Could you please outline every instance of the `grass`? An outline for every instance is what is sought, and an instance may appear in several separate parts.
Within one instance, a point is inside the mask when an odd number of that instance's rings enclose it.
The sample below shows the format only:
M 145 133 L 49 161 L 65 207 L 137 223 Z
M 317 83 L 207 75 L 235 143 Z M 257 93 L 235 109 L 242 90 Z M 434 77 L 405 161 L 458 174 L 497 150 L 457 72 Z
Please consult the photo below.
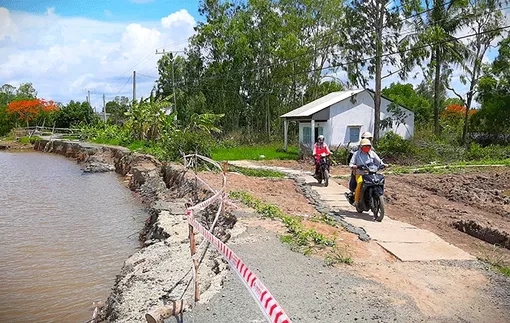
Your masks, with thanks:
M 256 177 L 264 177 L 279 178 L 283 178 L 287 176 L 283 173 L 276 171 L 264 169 L 257 169 L 247 168 L 230 165 L 229 167 L 229 171 L 232 172 L 237 172 L 247 176 Z
M 339 246 L 334 246 L 330 252 L 326 255 L 325 260 L 325 264 L 328 266 L 332 266 L 336 264 L 342 263 L 345 264 L 349 264 L 349 265 L 353 263 L 353 260 L 350 255 L 346 247 L 342 248 L 337 247 Z
M 281 144 L 271 144 L 269 145 L 247 146 L 240 146 L 229 148 L 218 147 L 213 150 L 212 157 L 215 160 L 230 160 L 228 161 L 237 160 L 298 160 L 298 147 L 293 146 L 289 146 L 287 152 L 283 151 Z M 262 159 L 261 156 L 265 156 Z
M 279 208 L 275 205 L 263 202 L 255 198 L 248 193 L 244 192 L 230 192 L 229 197 L 240 201 L 244 204 L 256 210 L 257 213 L 264 217 L 272 219 L 280 219 L 287 229 L 288 234 L 282 235 L 280 238 L 281 241 L 290 245 L 292 250 L 302 252 L 306 255 L 311 253 L 317 248 L 333 247 L 336 245 L 334 239 L 330 239 L 313 229 L 305 227 L 302 223 L 302 218 L 300 217 L 287 215 Z
M 501 247 L 497 245 L 493 245 L 491 250 L 487 251 L 481 251 L 481 255 L 477 258 L 481 260 L 490 264 L 493 270 L 499 272 L 508 277 L 510 277 L 510 268 L 509 263 L 505 262 L 505 258 L 500 251 Z

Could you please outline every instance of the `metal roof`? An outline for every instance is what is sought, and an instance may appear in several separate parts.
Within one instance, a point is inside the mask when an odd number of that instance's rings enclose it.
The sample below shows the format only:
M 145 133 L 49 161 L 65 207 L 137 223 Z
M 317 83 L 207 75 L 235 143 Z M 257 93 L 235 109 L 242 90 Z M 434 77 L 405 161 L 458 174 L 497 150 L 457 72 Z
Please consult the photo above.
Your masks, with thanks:
M 326 95 L 301 107 L 291 111 L 281 116 L 283 118 L 291 118 L 308 117 L 332 105 L 349 98 L 358 93 L 365 91 L 365 89 L 359 89 L 355 90 L 333 92 Z

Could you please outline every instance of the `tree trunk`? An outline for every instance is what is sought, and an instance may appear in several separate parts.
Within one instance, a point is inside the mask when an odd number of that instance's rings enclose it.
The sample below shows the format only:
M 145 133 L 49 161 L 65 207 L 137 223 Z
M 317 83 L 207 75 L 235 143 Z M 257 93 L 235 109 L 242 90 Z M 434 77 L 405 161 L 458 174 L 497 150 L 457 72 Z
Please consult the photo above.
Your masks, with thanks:
M 440 90 L 441 63 L 440 54 L 440 49 L 438 45 L 436 45 L 435 50 L 435 68 L 434 91 L 434 130 L 436 135 L 440 134 L 439 118 Z
M 382 57 L 381 57 L 383 49 L 382 46 L 382 36 L 384 17 L 385 5 L 385 1 L 377 3 L 378 13 L 378 17 L 376 31 L 376 51 L 375 74 L 375 85 L 374 108 L 374 115 L 373 144 L 377 143 L 379 139 L 381 102 L 382 80 Z

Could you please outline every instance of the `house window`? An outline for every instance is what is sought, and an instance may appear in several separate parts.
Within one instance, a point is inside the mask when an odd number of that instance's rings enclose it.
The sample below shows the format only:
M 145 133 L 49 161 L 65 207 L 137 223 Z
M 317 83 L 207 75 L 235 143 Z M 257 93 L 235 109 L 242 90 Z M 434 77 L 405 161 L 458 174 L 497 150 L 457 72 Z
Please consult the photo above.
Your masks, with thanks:
M 303 127 L 303 143 L 305 144 L 309 144 L 311 141 L 311 127 Z
M 303 127 L 303 143 L 307 144 L 311 143 L 311 127 Z M 314 137 L 314 142 L 317 142 L 317 139 L 319 135 L 324 135 L 324 128 L 322 127 L 315 127 L 315 131 L 314 133 L 315 139 Z
M 359 126 L 348 126 L 349 143 L 350 142 L 359 142 L 360 138 L 360 131 L 361 127 Z

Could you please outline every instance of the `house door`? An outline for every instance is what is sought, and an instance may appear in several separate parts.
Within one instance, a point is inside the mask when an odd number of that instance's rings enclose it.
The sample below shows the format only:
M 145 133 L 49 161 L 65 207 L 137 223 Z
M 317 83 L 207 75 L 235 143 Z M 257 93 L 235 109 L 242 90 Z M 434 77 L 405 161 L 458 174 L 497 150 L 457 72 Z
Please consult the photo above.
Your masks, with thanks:
M 324 128 L 322 127 L 315 127 L 315 135 L 314 142 L 317 142 L 319 134 L 320 135 L 324 135 Z

